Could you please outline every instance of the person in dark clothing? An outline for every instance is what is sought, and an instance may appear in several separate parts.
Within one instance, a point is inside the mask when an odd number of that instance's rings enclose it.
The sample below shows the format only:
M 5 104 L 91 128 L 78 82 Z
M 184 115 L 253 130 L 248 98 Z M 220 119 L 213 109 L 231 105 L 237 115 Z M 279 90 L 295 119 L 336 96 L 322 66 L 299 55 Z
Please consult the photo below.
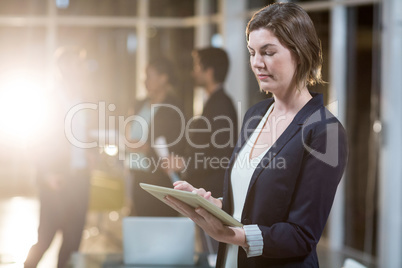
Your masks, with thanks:
M 138 183 L 145 183 L 154 184 L 167 187 L 172 185 L 171 179 L 168 175 L 161 167 L 162 163 L 162 159 L 157 153 L 155 149 L 155 141 L 159 138 L 163 137 L 167 145 L 169 153 L 182 155 L 184 148 L 183 140 L 181 136 L 183 132 L 185 124 L 185 120 L 181 111 L 181 105 L 173 90 L 173 85 L 175 81 L 174 75 L 175 75 L 172 62 L 162 56 L 150 61 L 147 67 L 145 84 L 147 91 L 147 98 L 134 104 L 135 116 L 142 119 L 133 121 L 128 134 L 130 142 L 137 148 L 129 148 L 130 152 L 129 157 L 130 168 L 134 178 L 133 195 L 133 210 L 131 215 L 136 216 L 150 216 L 159 217 L 178 216 L 177 212 L 165 206 L 161 205 L 159 200 L 156 199 L 140 187 Z M 139 122 L 147 122 L 143 125 Z
M 208 96 L 207 102 L 204 106 L 201 117 L 195 119 L 188 124 L 188 128 L 189 134 L 187 139 L 185 156 L 181 161 L 182 165 L 175 166 L 175 171 L 183 171 L 183 178 L 197 187 L 201 187 L 210 190 L 214 196 L 223 196 L 223 181 L 226 165 L 229 161 L 237 138 L 237 116 L 235 108 L 231 99 L 225 92 L 224 87 L 224 83 L 229 67 L 229 59 L 227 53 L 222 49 L 218 48 L 209 47 L 193 51 L 193 74 L 196 84 L 204 89 Z
M 238 127 L 236 110 L 231 99 L 224 91 L 224 83 L 229 67 L 229 59 L 227 54 L 223 49 L 211 47 L 200 49 L 193 51 L 193 74 L 196 84 L 204 89 L 208 97 L 201 116 L 189 122 L 186 130 L 188 131 L 186 151 L 183 158 L 171 160 L 182 165 L 173 165 L 176 171 L 183 171 L 183 179 L 198 187 L 207 189 L 215 196 L 223 196 L 224 175 L 237 138 Z M 211 258 L 210 264 L 214 264 L 213 258 L 215 257 L 218 249 L 218 242 L 212 239 L 201 229 L 201 238 L 204 251 L 209 251 Z

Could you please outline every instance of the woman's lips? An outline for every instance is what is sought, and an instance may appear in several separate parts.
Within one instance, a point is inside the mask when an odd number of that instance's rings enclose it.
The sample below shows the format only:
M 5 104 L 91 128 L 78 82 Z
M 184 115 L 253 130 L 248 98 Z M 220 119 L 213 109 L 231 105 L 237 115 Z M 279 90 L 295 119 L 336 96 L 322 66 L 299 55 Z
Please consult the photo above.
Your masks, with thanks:
M 257 76 L 259 80 L 265 80 L 269 78 L 273 78 L 272 77 L 271 75 L 263 74 L 258 74 Z

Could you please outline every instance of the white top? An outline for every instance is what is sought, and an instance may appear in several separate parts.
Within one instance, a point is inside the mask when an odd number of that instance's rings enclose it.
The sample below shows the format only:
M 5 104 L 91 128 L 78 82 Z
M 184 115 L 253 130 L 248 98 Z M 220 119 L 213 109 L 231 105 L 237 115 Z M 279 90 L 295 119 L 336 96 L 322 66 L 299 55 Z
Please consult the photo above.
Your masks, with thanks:
M 250 137 L 240 151 L 233 166 L 231 173 L 231 179 L 233 203 L 234 210 L 233 217 L 240 222 L 247 193 L 252 176 L 257 166 L 270 148 L 270 146 L 258 156 L 250 160 L 250 153 L 272 110 L 274 105 L 270 107 Z M 245 225 L 244 228 L 246 235 L 246 240 L 249 246 L 248 250 L 246 250 L 248 257 L 258 256 L 262 255 L 262 251 L 263 245 L 261 232 L 257 225 Z M 227 245 L 225 268 L 232 268 L 237 267 L 237 258 L 239 246 L 231 244 Z

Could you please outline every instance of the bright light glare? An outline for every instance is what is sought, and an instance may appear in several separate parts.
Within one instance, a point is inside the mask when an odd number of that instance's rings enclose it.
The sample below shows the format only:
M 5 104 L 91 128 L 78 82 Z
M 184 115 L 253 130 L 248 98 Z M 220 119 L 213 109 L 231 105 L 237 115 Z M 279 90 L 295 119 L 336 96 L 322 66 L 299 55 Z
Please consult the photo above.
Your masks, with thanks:
M 40 130 L 44 127 L 47 115 L 46 111 L 47 105 L 47 100 L 44 87 L 41 84 L 40 80 L 32 73 L 25 71 L 20 71 L 0 75 L 0 124 L 2 127 L 2 134 L 5 134 L 6 138 L 20 145 L 24 145 L 34 139 Z
M 39 210 L 38 203 L 31 199 L 19 197 L 15 197 L 7 201 L 3 201 L 0 207 L 0 211 L 2 216 L 0 220 L 1 227 L 0 232 L 1 239 L 0 240 L 0 252 L 10 257 L 10 261 L 21 265 L 24 261 L 32 244 L 36 243 L 37 237 L 38 216 Z
M 106 145 L 104 149 L 105 153 L 110 156 L 114 156 L 117 155 L 118 151 L 118 147 L 115 145 Z
M 111 211 L 109 214 L 109 219 L 112 221 L 117 221 L 119 219 L 119 215 L 117 211 Z

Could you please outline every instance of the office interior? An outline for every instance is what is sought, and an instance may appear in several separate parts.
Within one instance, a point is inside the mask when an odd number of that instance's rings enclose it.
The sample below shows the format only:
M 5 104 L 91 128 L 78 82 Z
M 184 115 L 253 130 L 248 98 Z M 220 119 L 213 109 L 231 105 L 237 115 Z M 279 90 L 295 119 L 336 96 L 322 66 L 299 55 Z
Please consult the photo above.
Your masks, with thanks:
M 98 164 L 92 175 L 90 205 L 79 254 L 99 256 L 122 254 L 122 219 L 129 214 L 132 182 L 120 154 L 118 141 L 119 117 L 124 117 L 134 101 L 145 97 L 144 72 L 148 59 L 153 55 L 164 54 L 175 60 L 180 74 L 177 90 L 183 101 L 185 115 L 190 116 L 201 114 L 205 95 L 194 83 L 191 75 L 192 63 L 191 53 L 193 49 L 209 46 L 225 48 L 230 58 L 230 67 L 225 87 L 241 117 L 250 106 L 267 97 L 258 91 L 258 85 L 249 67 L 244 28 L 254 12 L 275 1 L 269 0 L 1 0 L 0 5 L 0 144 L 0 267 L 21 267 L 31 245 L 35 243 L 39 212 L 38 194 L 35 182 L 35 152 L 29 149 L 31 144 L 46 131 L 46 124 L 41 125 L 42 106 L 54 72 L 54 52 L 58 47 L 71 46 L 85 48 L 88 92 L 105 121 L 103 133 L 116 133 L 108 136 L 110 142 L 98 150 Z M 323 79 L 329 83 L 309 88 L 324 95 L 325 104 L 339 119 L 347 130 L 350 149 L 348 166 L 338 190 L 328 223 L 318 246 L 321 267 L 342 267 L 346 258 L 353 258 L 367 267 L 402 268 L 402 160 L 402 67 L 402 0 L 292 0 L 307 11 L 315 24 L 323 49 Z M 60 239 L 57 235 L 55 240 L 38 267 L 55 267 Z M 102 185 L 105 180 L 110 187 Z

